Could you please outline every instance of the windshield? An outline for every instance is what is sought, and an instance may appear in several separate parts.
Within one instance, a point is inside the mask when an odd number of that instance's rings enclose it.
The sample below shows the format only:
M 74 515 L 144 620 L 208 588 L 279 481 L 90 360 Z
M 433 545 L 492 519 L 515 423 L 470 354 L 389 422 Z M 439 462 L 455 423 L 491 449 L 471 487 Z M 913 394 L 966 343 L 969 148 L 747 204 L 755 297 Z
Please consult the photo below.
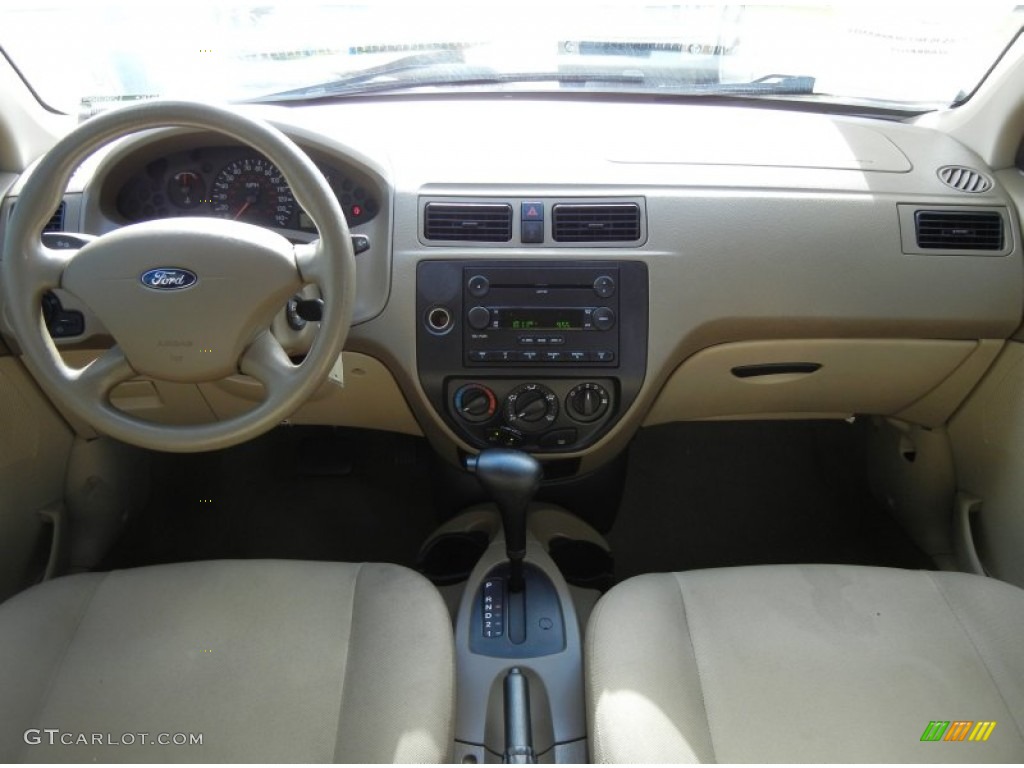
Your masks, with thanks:
M 685 5 L 634 2 L 562 3 L 497 2 L 439 3 L 375 2 L 366 4 L 287 2 L 139 2 L 0 0 L 0 45 L 42 101 L 55 111 L 86 114 L 118 101 L 161 96 L 212 100 L 309 99 L 415 88 L 532 90 L 589 89 L 667 94 L 734 94 L 793 98 L 921 111 L 948 106 L 967 97 L 1019 32 L 1024 14 L 1013 3 L 900 4 Z

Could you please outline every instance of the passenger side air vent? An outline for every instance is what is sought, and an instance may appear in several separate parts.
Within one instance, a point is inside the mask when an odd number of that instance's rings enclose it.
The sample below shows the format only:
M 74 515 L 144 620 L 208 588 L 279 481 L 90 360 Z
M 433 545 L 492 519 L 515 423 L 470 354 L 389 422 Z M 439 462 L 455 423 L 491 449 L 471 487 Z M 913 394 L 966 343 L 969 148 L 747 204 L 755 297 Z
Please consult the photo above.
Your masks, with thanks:
M 65 203 L 62 201 L 53 215 L 50 219 L 44 226 L 43 231 L 46 232 L 59 232 L 64 231 Z
M 431 202 L 426 205 L 425 210 L 424 237 L 428 240 L 488 242 L 509 242 L 512 238 L 513 215 L 511 206 L 507 204 L 477 203 L 451 203 Z
M 971 193 L 983 193 L 989 191 L 992 187 L 992 181 L 985 175 L 971 168 L 963 166 L 944 166 L 937 171 L 939 179 L 946 185 L 959 191 Z
M 631 203 L 624 204 L 616 203 L 599 204 L 558 204 L 553 207 L 552 234 L 555 242 L 628 242 L 641 240 L 641 222 L 639 205 Z
M 981 211 L 974 212 L 933 211 L 921 210 L 915 213 L 915 224 L 917 247 L 924 249 L 998 251 L 1003 249 L 1004 240 L 1002 216 L 998 213 Z

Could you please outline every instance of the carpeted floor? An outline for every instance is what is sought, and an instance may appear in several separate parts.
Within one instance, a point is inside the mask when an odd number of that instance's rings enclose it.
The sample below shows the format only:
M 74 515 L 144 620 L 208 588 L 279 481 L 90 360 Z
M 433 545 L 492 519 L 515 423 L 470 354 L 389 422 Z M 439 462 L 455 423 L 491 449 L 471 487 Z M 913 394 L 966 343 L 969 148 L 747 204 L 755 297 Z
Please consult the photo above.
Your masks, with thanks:
M 608 536 L 616 560 L 615 575 L 617 581 L 639 573 L 754 564 L 827 562 L 930 569 L 934 566 L 868 492 L 859 426 L 840 422 L 777 422 L 680 423 L 642 430 L 631 446 L 625 491 L 618 517 Z
M 107 569 L 155 563 L 216 558 L 287 558 L 346 561 L 380 561 L 412 564 L 421 543 L 435 527 L 426 446 L 423 440 L 401 435 L 366 431 L 295 427 L 276 430 L 256 440 L 231 449 L 200 455 L 153 454 L 153 496 L 149 509 L 132 520 L 104 564 Z
M 828 562 L 927 568 L 932 565 L 868 493 L 858 428 L 841 422 L 725 422 L 666 425 L 642 431 L 631 445 L 622 504 L 608 537 L 615 559 L 616 581 L 639 573 L 761 563 Z M 153 454 L 153 498 L 148 510 L 133 519 L 103 565 L 109 569 L 165 562 L 221 558 L 290 558 L 345 561 L 385 561 L 414 566 L 419 546 L 436 526 L 429 448 L 421 438 L 358 430 L 295 427 L 277 430 L 237 448 L 201 455 Z

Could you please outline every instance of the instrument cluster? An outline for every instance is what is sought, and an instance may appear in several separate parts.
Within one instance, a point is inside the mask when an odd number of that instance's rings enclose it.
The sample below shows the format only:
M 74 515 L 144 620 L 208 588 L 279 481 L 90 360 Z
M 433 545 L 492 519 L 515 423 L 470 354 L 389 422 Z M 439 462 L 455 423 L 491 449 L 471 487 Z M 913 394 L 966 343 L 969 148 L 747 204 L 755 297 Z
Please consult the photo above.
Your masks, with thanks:
M 184 216 L 214 216 L 277 229 L 316 232 L 314 222 L 297 203 L 288 184 L 277 167 L 256 151 L 242 147 L 218 146 L 196 148 L 159 157 L 150 161 L 121 186 L 116 195 L 116 211 L 128 222 Z M 337 197 L 350 227 L 369 221 L 380 211 L 380 204 L 369 183 L 319 162 L 318 166 Z

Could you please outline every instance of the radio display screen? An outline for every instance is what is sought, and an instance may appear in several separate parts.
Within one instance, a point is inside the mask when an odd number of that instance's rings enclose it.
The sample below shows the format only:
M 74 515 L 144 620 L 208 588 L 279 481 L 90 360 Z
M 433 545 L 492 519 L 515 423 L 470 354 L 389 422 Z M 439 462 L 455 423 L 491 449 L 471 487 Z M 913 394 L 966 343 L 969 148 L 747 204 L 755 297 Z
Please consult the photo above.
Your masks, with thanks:
M 583 329 L 585 313 L 583 308 L 508 308 L 499 310 L 498 316 L 499 320 L 498 327 L 502 329 L 521 330 L 572 330 Z

